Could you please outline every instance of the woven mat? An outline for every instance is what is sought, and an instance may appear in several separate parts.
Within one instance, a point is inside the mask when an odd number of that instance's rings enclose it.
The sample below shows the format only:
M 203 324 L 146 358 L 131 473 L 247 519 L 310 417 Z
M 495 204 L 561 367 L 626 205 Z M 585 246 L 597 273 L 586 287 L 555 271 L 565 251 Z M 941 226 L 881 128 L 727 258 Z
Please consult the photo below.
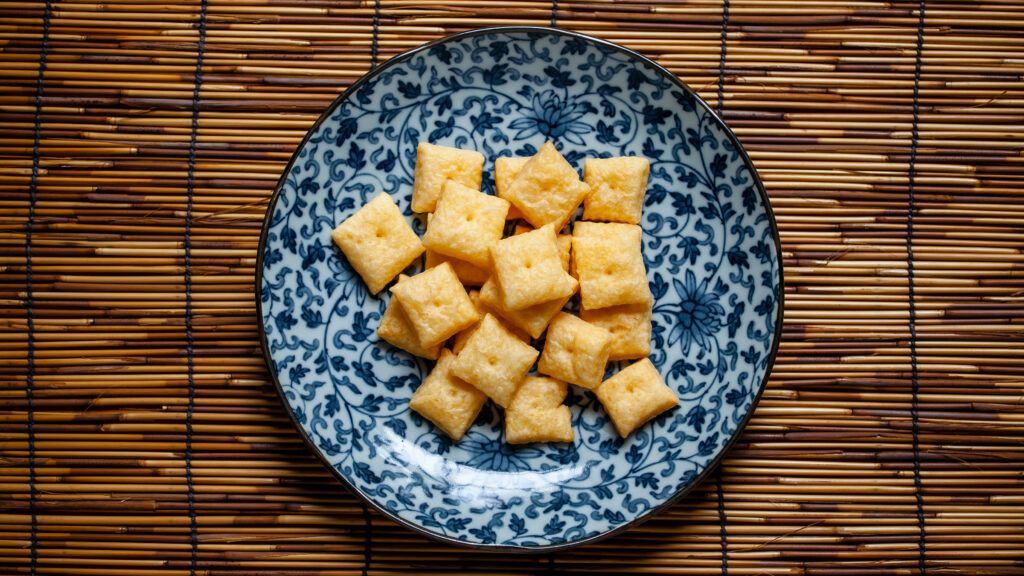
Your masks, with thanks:
M 128 0 L 0 3 L 1 364 L 0 571 L 7 574 L 171 575 L 461 573 L 856 574 L 1024 574 L 1024 166 L 1024 6 L 1013 0 L 954 4 L 858 1 L 547 2 L 436 1 Z M 778 360 L 756 414 L 716 475 L 665 514 L 610 540 L 558 554 L 518 555 L 466 551 L 427 540 L 367 509 L 324 470 L 299 439 L 269 381 L 258 344 L 253 279 L 259 229 L 273 185 L 307 128 L 341 91 L 371 67 L 409 48 L 459 30 L 502 24 L 556 25 L 624 44 L 666 66 L 717 108 L 744 143 L 765 182 L 781 229 L 787 295 L 784 334 Z

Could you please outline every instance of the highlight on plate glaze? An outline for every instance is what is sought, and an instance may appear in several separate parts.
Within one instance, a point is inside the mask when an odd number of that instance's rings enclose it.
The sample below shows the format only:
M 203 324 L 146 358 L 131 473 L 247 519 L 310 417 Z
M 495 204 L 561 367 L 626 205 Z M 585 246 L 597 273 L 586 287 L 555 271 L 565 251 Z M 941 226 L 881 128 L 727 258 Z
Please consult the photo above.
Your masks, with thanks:
M 781 282 L 777 234 L 761 186 L 733 136 L 698 97 L 662 69 L 629 51 L 581 35 L 540 28 L 503 28 L 464 33 L 421 48 L 386 63 L 349 89 L 315 126 L 295 156 L 268 211 L 258 270 L 259 305 L 267 360 L 288 409 L 311 446 L 346 484 L 388 515 L 431 536 L 472 545 L 534 549 L 570 546 L 612 533 L 666 505 L 693 486 L 739 432 L 761 390 L 777 345 Z M 569 400 L 576 439 L 572 444 L 506 445 L 497 408 L 489 403 L 458 445 L 408 408 L 408 400 L 431 365 L 382 342 L 374 331 L 388 300 L 372 296 L 329 239 L 330 230 L 381 190 L 390 193 L 421 234 L 426 222 L 409 209 L 417 142 L 423 141 L 481 151 L 485 156 L 484 190 L 493 194 L 493 162 L 499 156 L 531 156 L 545 140 L 553 140 L 571 164 L 581 169 L 583 158 L 634 155 L 649 157 L 651 164 L 643 221 L 644 258 L 654 299 L 651 360 L 682 402 L 621 441 L 593 393 L 571 387 Z

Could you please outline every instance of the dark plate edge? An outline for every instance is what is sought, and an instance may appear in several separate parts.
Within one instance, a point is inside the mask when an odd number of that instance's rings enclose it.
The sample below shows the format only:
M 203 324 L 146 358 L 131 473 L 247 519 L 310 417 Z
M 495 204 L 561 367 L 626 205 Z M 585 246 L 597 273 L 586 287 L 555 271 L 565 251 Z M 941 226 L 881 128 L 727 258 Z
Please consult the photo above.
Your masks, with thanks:
M 266 211 L 260 235 L 255 273 L 255 295 L 261 351 L 271 379 L 289 417 L 304 441 L 324 467 L 348 489 L 365 503 L 393 521 L 434 540 L 474 549 L 498 552 L 521 552 L 534 553 L 558 551 L 600 541 L 639 525 L 662 512 L 688 494 L 714 470 L 735 443 L 756 409 L 776 360 L 781 337 L 785 291 L 780 234 L 769 199 L 762 182 L 749 156 L 731 129 L 698 94 L 667 69 L 645 56 L 625 47 L 581 33 L 548 27 L 532 26 L 501 26 L 470 30 L 447 36 L 419 46 L 392 58 L 359 78 L 334 100 L 309 129 L 295 150 L 276 185 Z M 296 418 L 273 366 L 263 322 L 262 297 L 263 262 L 269 226 L 282 188 L 299 154 L 311 136 L 355 90 L 389 68 L 439 44 L 474 36 L 494 33 L 520 33 L 557 34 L 578 38 L 604 46 L 633 57 L 665 76 L 678 88 L 691 95 L 719 124 L 733 143 L 754 180 L 771 229 L 778 261 L 778 285 L 775 330 L 765 372 L 757 392 L 736 430 L 704 470 L 689 485 L 646 513 L 611 530 L 577 540 L 541 546 L 514 546 L 468 542 L 426 529 L 390 512 L 361 491 L 330 464 Z

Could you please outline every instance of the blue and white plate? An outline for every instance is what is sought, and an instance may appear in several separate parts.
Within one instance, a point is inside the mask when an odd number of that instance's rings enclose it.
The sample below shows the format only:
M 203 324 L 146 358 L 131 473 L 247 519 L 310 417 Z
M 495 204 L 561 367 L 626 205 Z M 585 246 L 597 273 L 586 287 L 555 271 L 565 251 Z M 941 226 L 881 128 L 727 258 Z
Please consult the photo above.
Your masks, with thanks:
M 261 240 L 256 282 L 264 356 L 284 402 L 307 443 L 345 485 L 391 519 L 437 539 L 479 547 L 528 550 L 565 548 L 608 536 L 655 514 L 692 489 L 717 462 L 750 417 L 773 361 L 780 336 L 782 288 L 778 232 L 763 188 L 739 141 L 693 91 L 652 61 L 619 46 L 579 34 L 544 28 L 496 28 L 462 33 L 417 48 L 383 64 L 352 85 L 316 122 L 287 167 L 268 209 Z M 409 209 L 417 142 L 423 141 L 477 150 L 486 156 L 484 190 L 493 193 L 493 161 L 501 155 L 531 156 L 545 140 L 552 140 L 570 162 L 581 170 L 584 157 L 636 155 L 651 159 L 651 171 L 643 218 L 645 264 L 655 301 L 651 359 L 682 403 L 621 440 L 592 393 L 573 388 L 569 397 L 576 439 L 572 444 L 505 445 L 499 409 L 489 404 L 458 445 L 407 408 L 409 399 L 432 365 L 388 346 L 374 334 L 388 295 L 372 296 L 329 239 L 330 230 L 381 191 L 390 193 L 420 233 L 425 223 Z

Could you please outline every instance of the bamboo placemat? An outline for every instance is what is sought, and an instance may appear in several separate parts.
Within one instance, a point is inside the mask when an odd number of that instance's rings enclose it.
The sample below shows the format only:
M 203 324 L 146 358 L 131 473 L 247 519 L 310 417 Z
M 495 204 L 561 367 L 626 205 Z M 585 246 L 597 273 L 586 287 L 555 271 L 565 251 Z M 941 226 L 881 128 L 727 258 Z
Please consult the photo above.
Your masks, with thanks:
M 0 570 L 6 574 L 174 575 L 459 573 L 866 574 L 1024 574 L 1024 193 L 1024 6 L 1013 0 L 970 3 L 843 1 L 580 2 L 203 0 L 74 1 L 0 3 L 0 254 L 1 358 Z M 374 65 L 421 43 L 464 29 L 503 24 L 556 25 L 624 44 L 664 64 L 719 109 L 751 154 L 769 193 L 781 229 L 787 293 L 783 342 L 772 376 L 753 419 L 716 476 L 662 516 L 613 539 L 555 555 L 474 553 L 429 541 L 368 510 L 320 467 L 298 437 L 268 379 L 258 344 L 253 284 L 258 235 L 272 187 L 308 127 L 342 90 Z

